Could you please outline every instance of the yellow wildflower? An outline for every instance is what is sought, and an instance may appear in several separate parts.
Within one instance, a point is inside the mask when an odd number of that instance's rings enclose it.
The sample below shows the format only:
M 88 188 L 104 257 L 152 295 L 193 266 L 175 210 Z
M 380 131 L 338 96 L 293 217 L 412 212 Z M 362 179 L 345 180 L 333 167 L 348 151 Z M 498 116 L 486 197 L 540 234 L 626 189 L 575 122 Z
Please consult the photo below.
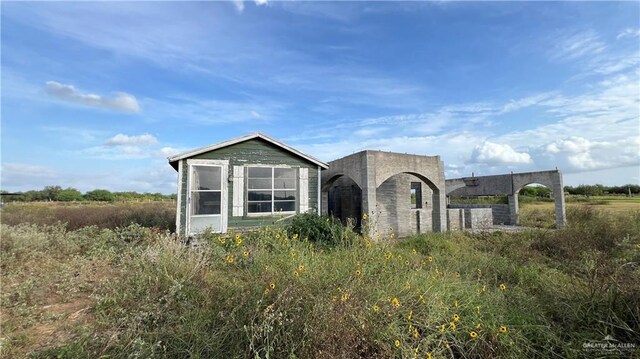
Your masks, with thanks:
M 375 305 L 372 307 L 372 309 L 374 313 L 378 313 L 380 309 L 379 306 Z
M 249 252 L 245 250 L 243 253 L 243 257 L 245 257 L 245 258 L 249 256 Z
M 499 331 L 501 333 L 507 333 L 508 331 L 507 327 L 503 325 L 504 326 L 500 326 Z
M 365 220 L 369 217 L 368 216 L 365 212 L 362 216 L 362 219 Z
M 389 227 L 389 231 L 393 231 L 393 227 Z
M 470 333 L 470 337 L 473 339 L 475 339 L 479 336 L 478 335 L 475 331 L 471 331 Z
M 460 278 L 460 273 L 459 272 L 455 272 L 455 276 L 458 278 Z
M 450 328 L 454 331 L 456 331 L 457 326 L 454 322 L 450 322 Z
M 442 324 L 440 328 L 440 330 L 443 334 L 445 332 L 446 328 L 445 329 L 445 324 Z
M 278 232 L 275 237 L 276 239 L 280 239 L 280 235 Z
M 506 285 L 503 283 L 501 283 L 499 287 L 500 289 L 504 291 L 505 289 L 506 291 Z
M 407 259 L 405 262 L 405 265 L 409 266 L 410 263 Z
M 399 301 L 397 297 L 394 297 L 391 303 L 392 303 L 392 305 L 396 308 L 398 308 L 400 305 Z
M 341 297 L 341 301 L 344 302 L 346 302 L 349 298 L 350 297 L 349 293 L 344 293 Z
M 476 329 L 480 329 L 481 328 L 481 324 L 479 322 L 476 326 Z
M 299 264 L 298 269 L 299 271 L 303 271 L 305 268 L 304 264 Z
M 358 269 L 355 271 L 355 275 L 357 276 L 360 276 L 362 273 L 360 269 Z
M 275 282 L 271 282 L 269 286 L 271 289 L 275 289 L 276 287 L 276 286 Z
M 396 346 L 394 347 L 399 347 L 400 345 L 400 341 L 399 340 L 395 340 L 394 345 Z
M 241 238 L 241 236 L 239 233 L 235 235 L 235 239 L 237 240 Z
M 427 259 L 430 263 L 431 262 L 433 261 L 433 257 L 432 256 L 428 256 Z
M 295 277 L 299 277 L 299 272 L 296 270 L 295 269 L 293 274 Z
M 453 318 L 454 322 L 457 322 L 461 319 L 460 318 L 458 314 L 454 314 Z
M 234 257 L 233 255 L 227 255 L 226 258 L 226 262 L 231 263 L 233 263 L 235 258 Z
M 385 254 L 385 258 L 388 260 L 392 258 L 392 253 L 388 252 Z
M 295 234 L 293 234 L 292 238 L 295 240 L 297 240 L 299 236 L 296 232 Z
M 295 258 L 297 254 L 296 253 L 296 252 L 292 250 L 291 253 L 291 257 L 294 258 Z
M 432 359 L 432 357 L 431 352 L 427 352 L 426 359 Z
M 219 243 L 220 242 L 223 246 L 226 242 L 226 239 L 220 236 L 218 236 Z
M 236 244 L 238 247 L 242 245 L 243 241 L 241 238 L 237 238 L 236 240 Z

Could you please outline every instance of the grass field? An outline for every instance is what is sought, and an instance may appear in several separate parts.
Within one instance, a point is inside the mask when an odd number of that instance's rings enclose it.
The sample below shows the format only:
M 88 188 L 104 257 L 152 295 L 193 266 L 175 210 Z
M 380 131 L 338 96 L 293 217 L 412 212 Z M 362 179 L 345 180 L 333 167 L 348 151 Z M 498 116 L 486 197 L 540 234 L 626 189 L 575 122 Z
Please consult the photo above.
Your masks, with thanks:
M 413 358 L 536 358 L 637 357 L 640 353 L 640 211 L 609 209 L 608 205 L 570 205 L 568 209 L 569 228 L 561 230 L 533 229 L 515 233 L 452 233 L 419 235 L 403 240 L 393 239 L 391 228 L 378 243 L 346 229 L 332 244 L 319 244 L 281 228 L 267 228 L 251 233 L 222 237 L 211 234 L 202 237 L 198 248 L 183 247 L 168 230 L 137 225 L 67 228 L 62 224 L 9 224 L 2 218 L 0 250 L 2 275 L 0 356 L 8 358 L 134 358 Z M 628 347 L 609 352 L 585 347 L 602 343 L 607 334 Z M 537 205 L 525 205 L 522 210 L 535 209 Z

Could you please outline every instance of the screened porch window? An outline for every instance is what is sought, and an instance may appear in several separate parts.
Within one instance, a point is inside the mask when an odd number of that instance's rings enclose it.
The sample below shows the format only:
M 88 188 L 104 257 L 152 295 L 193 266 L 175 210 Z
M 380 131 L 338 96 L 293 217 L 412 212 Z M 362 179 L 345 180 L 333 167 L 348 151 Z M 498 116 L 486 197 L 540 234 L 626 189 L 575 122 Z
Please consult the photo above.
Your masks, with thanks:
M 249 167 L 247 175 L 247 213 L 264 213 L 295 212 L 296 208 L 296 169 L 290 168 Z

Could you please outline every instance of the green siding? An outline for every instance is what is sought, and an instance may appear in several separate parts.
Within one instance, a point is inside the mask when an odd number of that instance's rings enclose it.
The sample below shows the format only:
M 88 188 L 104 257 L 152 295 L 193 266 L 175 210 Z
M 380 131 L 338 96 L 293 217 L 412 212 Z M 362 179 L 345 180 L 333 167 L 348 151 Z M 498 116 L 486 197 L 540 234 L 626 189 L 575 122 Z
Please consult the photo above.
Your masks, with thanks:
M 254 164 L 269 165 L 285 165 L 300 168 L 308 168 L 309 204 L 309 209 L 317 209 L 318 203 L 318 166 L 311 162 L 261 139 L 254 139 L 190 157 L 194 159 L 212 159 L 229 161 L 229 172 L 233 174 L 233 166 L 246 166 Z M 232 217 L 232 210 L 233 186 L 229 182 L 227 195 L 228 205 L 228 229 L 264 226 L 272 224 L 281 217 L 277 216 L 251 217 Z M 181 160 L 183 165 L 183 172 L 180 191 L 181 195 L 180 214 L 181 234 L 185 235 L 187 200 L 187 191 L 188 169 L 187 160 Z

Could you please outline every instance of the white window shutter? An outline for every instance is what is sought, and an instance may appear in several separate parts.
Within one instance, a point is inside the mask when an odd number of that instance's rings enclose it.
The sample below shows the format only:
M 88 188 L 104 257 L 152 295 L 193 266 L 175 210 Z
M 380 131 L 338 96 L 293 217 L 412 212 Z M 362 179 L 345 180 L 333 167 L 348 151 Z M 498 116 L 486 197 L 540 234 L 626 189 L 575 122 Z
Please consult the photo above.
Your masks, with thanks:
M 299 203 L 299 213 L 306 213 L 309 208 L 309 199 L 308 176 L 308 168 L 299 168 L 299 198 L 300 196 Z
M 232 212 L 232 216 L 243 216 L 244 214 L 244 166 L 233 166 L 233 195 Z

